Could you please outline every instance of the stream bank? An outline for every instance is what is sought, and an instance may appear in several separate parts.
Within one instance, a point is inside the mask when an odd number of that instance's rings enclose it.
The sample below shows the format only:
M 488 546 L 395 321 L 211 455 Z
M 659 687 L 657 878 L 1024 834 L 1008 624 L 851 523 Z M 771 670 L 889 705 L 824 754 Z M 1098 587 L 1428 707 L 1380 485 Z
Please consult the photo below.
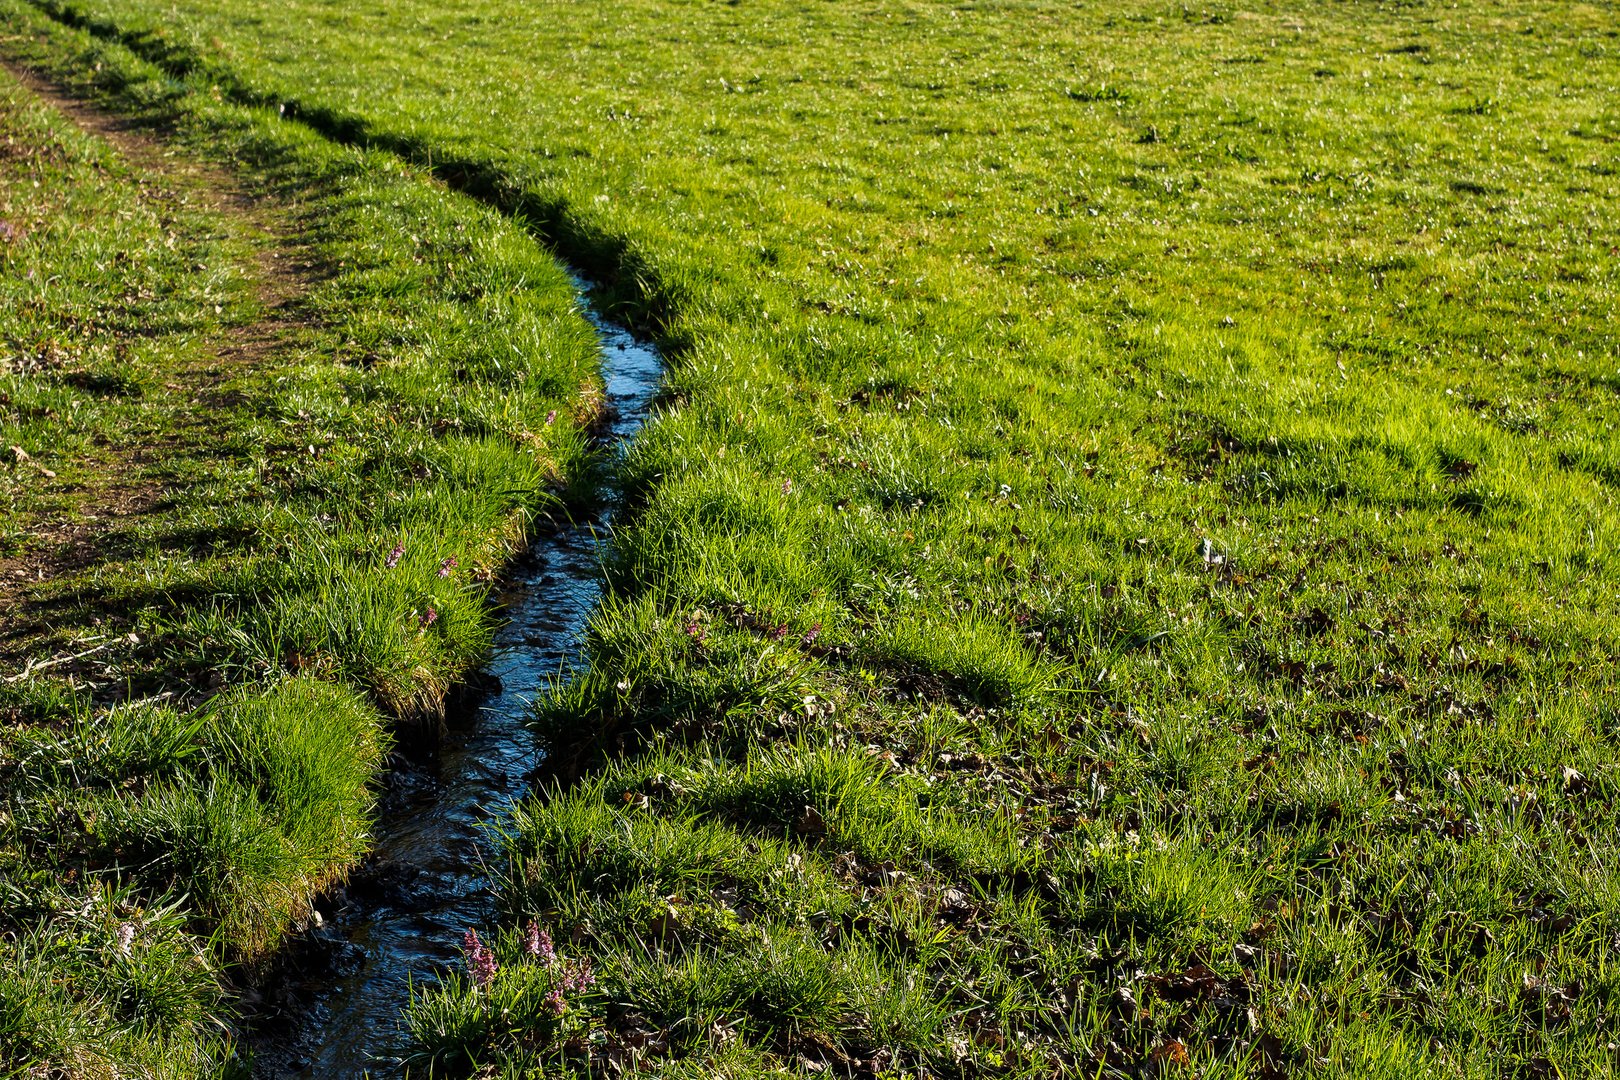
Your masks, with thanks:
M 345 886 L 322 900 L 319 926 L 293 943 L 257 991 L 251 1032 L 246 1036 L 256 1078 L 313 1077 L 332 1080 L 393 1074 L 404 1047 L 400 1019 L 413 980 L 419 983 L 459 960 L 465 929 L 488 925 L 494 915 L 486 865 L 485 832 L 503 807 L 524 793 L 540 762 L 525 722 L 532 702 L 574 653 L 600 592 L 599 558 L 618 506 L 618 493 L 609 483 L 593 514 L 540 535 L 513 566 L 501 597 L 505 622 L 496 635 L 496 652 L 479 683 L 465 689 L 441 736 L 403 739 L 378 808 L 373 853 Z M 600 438 L 605 454 L 617 455 L 645 422 L 662 374 L 662 360 L 655 347 L 593 308 L 588 284 L 576 277 L 580 306 L 599 334 L 607 410 Z

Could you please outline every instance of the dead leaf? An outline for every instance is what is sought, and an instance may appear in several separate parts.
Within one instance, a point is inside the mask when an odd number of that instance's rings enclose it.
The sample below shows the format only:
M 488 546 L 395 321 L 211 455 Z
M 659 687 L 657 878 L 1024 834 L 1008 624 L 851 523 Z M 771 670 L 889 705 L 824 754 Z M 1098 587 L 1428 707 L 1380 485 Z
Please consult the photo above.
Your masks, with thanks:
M 794 831 L 801 836 L 822 836 L 826 834 L 827 830 L 826 822 L 818 809 L 808 804 L 803 806 L 794 823 Z
M 1177 1040 L 1172 1039 L 1166 1041 L 1154 1050 L 1150 1056 L 1153 1061 L 1181 1066 L 1190 1065 L 1190 1057 L 1184 1044 Z

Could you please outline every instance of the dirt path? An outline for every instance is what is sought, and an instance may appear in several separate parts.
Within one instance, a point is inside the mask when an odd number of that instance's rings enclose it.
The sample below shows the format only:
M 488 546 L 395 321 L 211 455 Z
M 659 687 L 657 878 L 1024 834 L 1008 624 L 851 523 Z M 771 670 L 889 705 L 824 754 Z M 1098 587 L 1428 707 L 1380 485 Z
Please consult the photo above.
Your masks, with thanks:
M 294 249 L 295 230 L 286 213 L 244 185 L 238 175 L 188 156 L 135 121 L 106 111 L 68 95 L 30 70 L 0 58 L 0 67 L 41 101 L 72 121 L 79 129 L 109 144 L 131 168 L 144 197 L 156 202 L 195 203 L 241 225 L 256 243 L 256 294 L 269 315 L 265 320 L 241 328 L 220 349 L 220 359 L 253 358 L 273 349 L 279 334 L 301 325 L 291 310 L 313 280 L 314 264 L 301 259 Z
M 95 481 L 74 494 L 73 509 L 37 523 L 30 548 L 24 554 L 0 560 L 0 679 L 13 682 L 45 670 L 93 679 L 93 672 L 104 660 L 94 648 L 81 658 L 72 644 L 52 640 L 73 605 L 60 596 L 59 581 L 85 573 L 108 560 L 107 539 L 166 506 L 168 488 L 152 474 L 179 456 L 206 452 L 219 412 L 237 403 L 227 385 L 245 367 L 262 365 L 298 339 L 309 324 L 300 303 L 318 275 L 318 267 L 301 241 L 294 215 L 243 184 L 240 177 L 194 158 L 135 122 L 70 96 L 26 68 L 1 60 L 0 66 L 28 92 L 75 124 L 80 130 L 107 143 L 126 164 L 142 201 L 162 206 L 202 208 L 253 250 L 249 272 L 260 315 L 251 321 L 230 326 L 193 361 L 165 370 L 162 392 L 151 399 L 152 412 L 169 414 L 152 432 L 126 432 L 124 438 L 100 447 L 94 466 Z M 88 645 L 101 634 L 78 638 Z

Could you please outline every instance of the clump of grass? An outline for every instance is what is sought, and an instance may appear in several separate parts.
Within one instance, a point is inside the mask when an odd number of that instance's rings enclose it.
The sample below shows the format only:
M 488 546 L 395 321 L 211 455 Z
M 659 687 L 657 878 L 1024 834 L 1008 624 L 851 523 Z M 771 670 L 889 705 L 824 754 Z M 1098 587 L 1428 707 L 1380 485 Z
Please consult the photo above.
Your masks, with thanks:
M 199 747 L 195 762 L 125 771 L 118 786 L 127 792 L 132 782 L 139 795 L 115 794 L 103 800 L 96 815 L 96 835 L 114 860 L 129 866 L 156 891 L 189 894 L 232 952 L 252 957 L 275 945 L 287 925 L 306 916 L 313 896 L 356 863 L 366 847 L 372 783 L 382 762 L 382 737 L 375 714 L 351 689 L 300 677 L 214 705 L 199 718 L 163 709 L 127 710 L 147 730 L 172 732 L 169 738 Z
M 568 955 L 567 947 L 559 948 L 545 928 L 532 920 L 522 931 L 485 943 L 470 929 L 463 943 L 469 970 L 465 978 L 453 973 L 437 985 L 432 996 L 414 1000 L 406 1016 L 419 1044 L 413 1060 L 431 1069 L 464 1067 L 478 1063 L 491 1048 L 512 1039 L 522 1041 L 521 1057 L 529 1061 L 566 1060 L 565 1044 L 578 1043 L 588 1034 L 591 1008 L 599 1008 L 604 995 L 588 959 Z
M 225 1067 L 217 1011 L 222 1002 L 217 969 L 189 931 L 183 900 L 176 898 L 149 903 L 128 886 L 105 886 L 86 893 L 51 887 L 22 904 L 12 894 L 14 928 L 0 942 L 0 1068 L 21 1076 L 47 1062 L 83 1075 L 115 1075 L 128 1067 L 162 1079 L 212 1074 Z

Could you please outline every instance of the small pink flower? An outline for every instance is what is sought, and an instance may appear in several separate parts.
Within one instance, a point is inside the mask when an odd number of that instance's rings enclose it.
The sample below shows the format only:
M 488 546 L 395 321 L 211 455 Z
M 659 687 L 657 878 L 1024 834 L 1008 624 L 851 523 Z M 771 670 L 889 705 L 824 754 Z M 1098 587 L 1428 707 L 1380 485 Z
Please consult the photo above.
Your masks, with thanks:
M 791 479 L 785 479 L 782 485 L 782 494 L 787 495 L 791 494 L 793 489 L 793 483 Z
M 807 647 L 813 644 L 819 636 L 823 625 L 819 621 L 805 634 L 801 640 L 803 645 Z
M 437 620 L 438 616 L 437 610 L 429 606 L 423 613 L 419 615 L 419 628 L 424 630 L 433 624 Z
M 385 568 L 390 570 L 395 568 L 403 556 L 406 550 L 402 541 L 394 547 L 385 560 Z
M 438 573 L 439 578 L 443 579 L 449 577 L 451 573 L 458 565 L 458 561 L 456 557 L 452 556 L 444 559 L 441 563 Z
M 565 1013 L 566 1003 L 561 990 L 553 989 L 544 999 L 546 1004 L 554 1016 L 560 1017 Z
M 470 927 L 464 935 L 463 944 L 469 971 L 476 985 L 482 989 L 487 989 L 495 977 L 498 965 L 493 952 L 481 942 L 475 930 Z
M 595 977 L 589 960 L 583 958 L 567 963 L 560 982 L 562 989 L 571 992 L 579 992 L 595 984 Z
M 555 421 L 558 412 L 554 409 L 549 411 L 545 420 L 545 424 L 549 426 Z
M 553 941 L 548 932 L 542 928 L 537 922 L 531 921 L 527 927 L 525 937 L 525 948 L 530 955 L 539 959 L 548 965 L 554 964 L 556 959 Z

